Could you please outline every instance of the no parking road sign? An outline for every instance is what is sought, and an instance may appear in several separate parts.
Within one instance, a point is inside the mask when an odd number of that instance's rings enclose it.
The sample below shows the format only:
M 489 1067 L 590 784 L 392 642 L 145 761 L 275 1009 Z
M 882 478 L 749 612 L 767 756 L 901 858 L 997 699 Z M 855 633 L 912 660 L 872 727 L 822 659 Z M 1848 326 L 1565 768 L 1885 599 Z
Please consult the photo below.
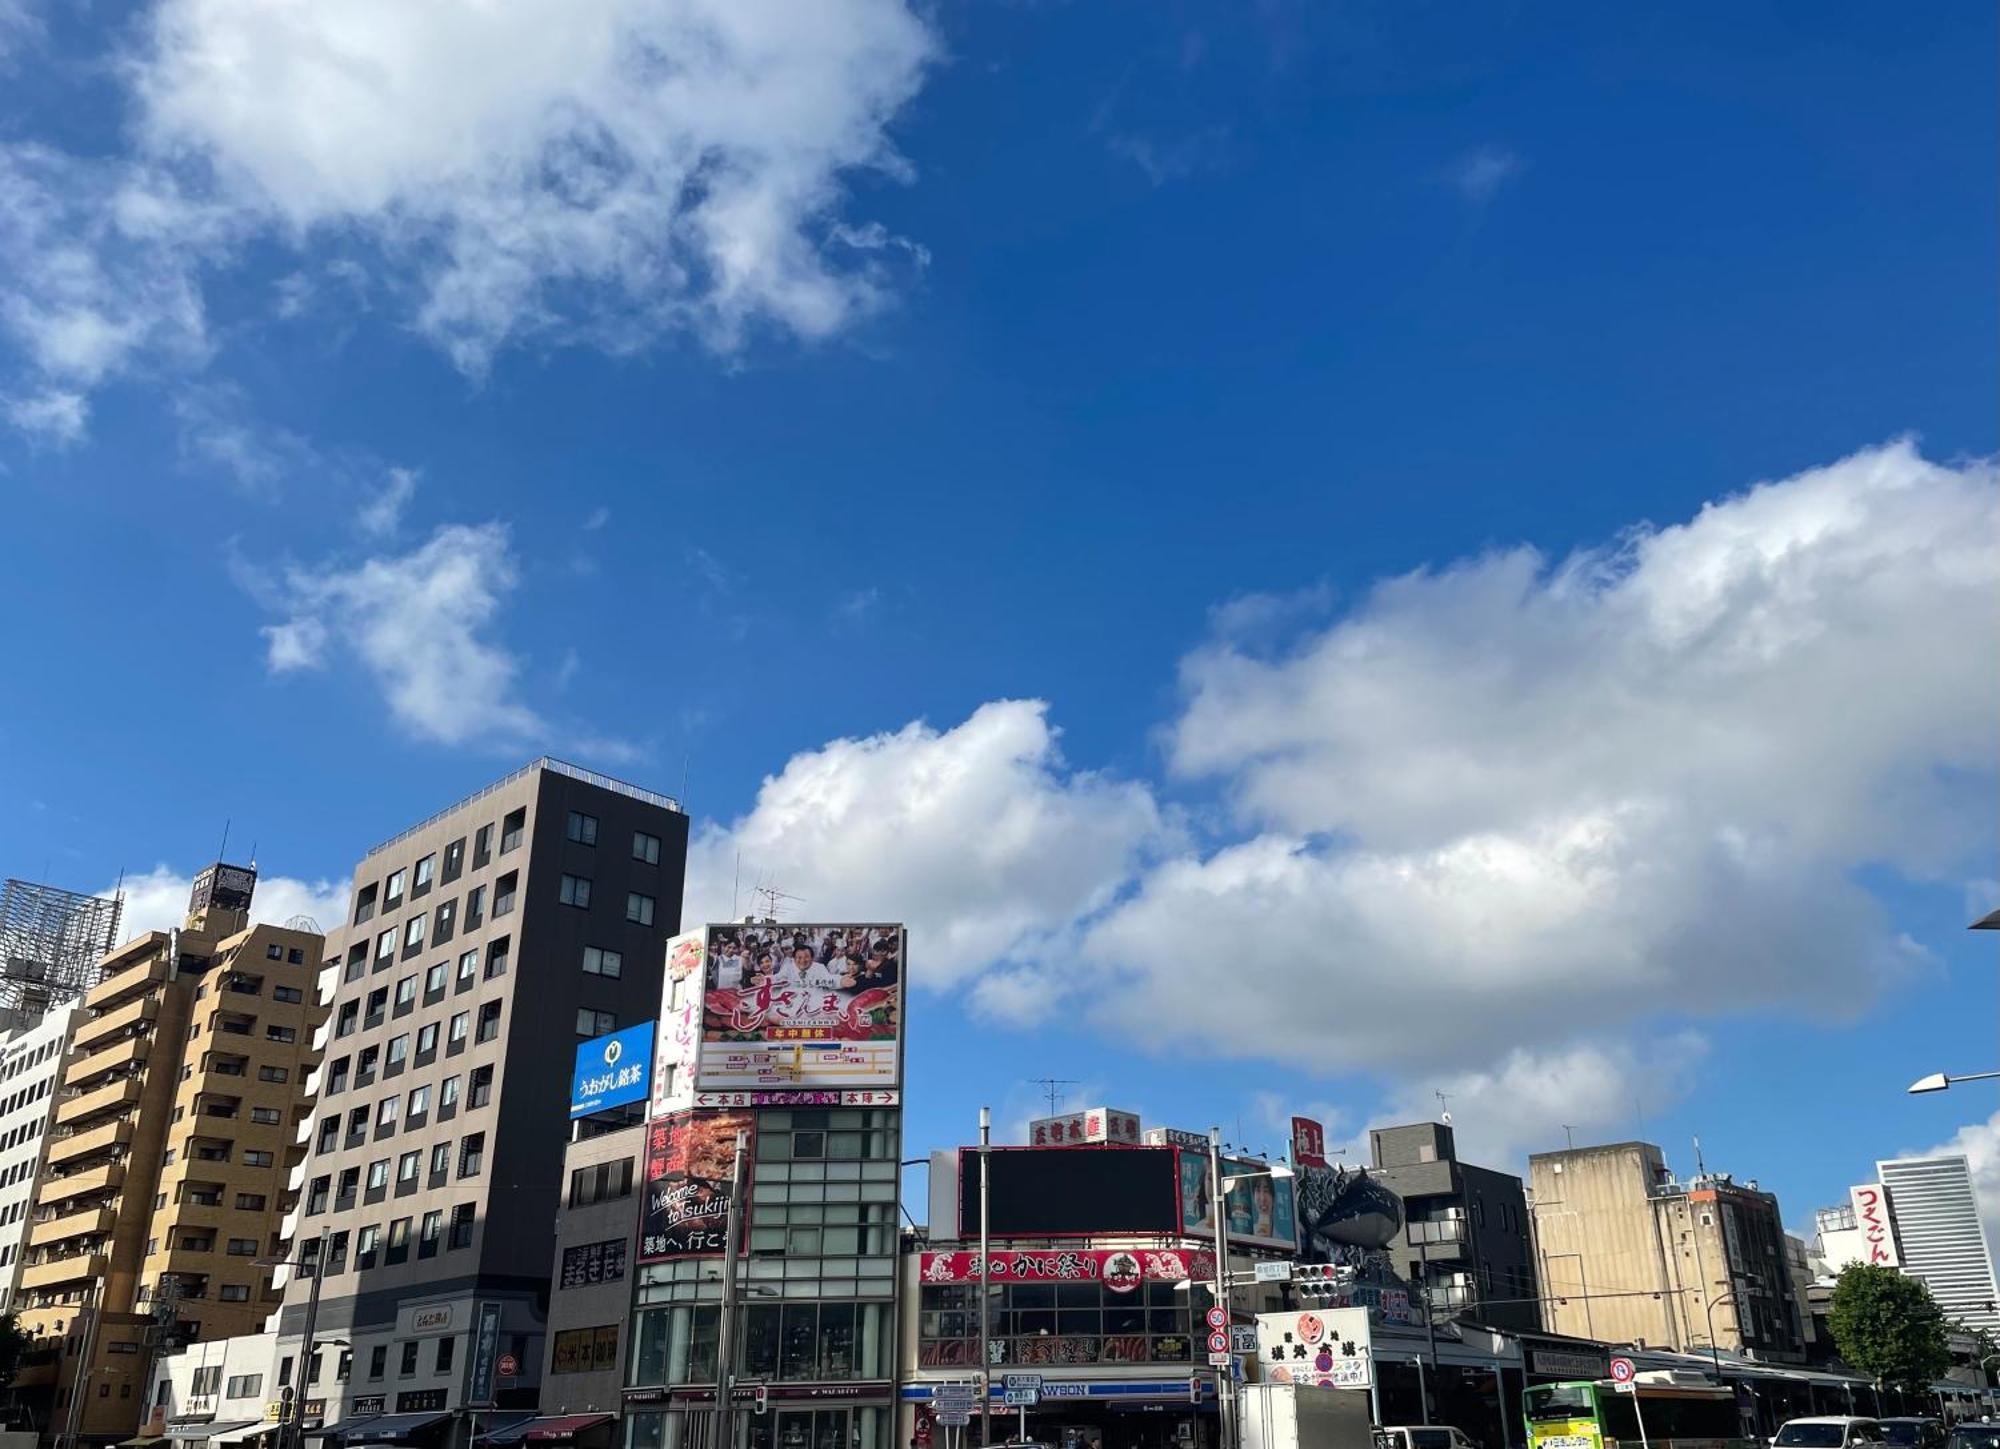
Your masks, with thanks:
M 1614 1382 L 1615 1387 L 1622 1391 L 1631 1391 L 1636 1375 L 1635 1363 L 1629 1357 L 1612 1357 L 1609 1366 L 1610 1376 Z

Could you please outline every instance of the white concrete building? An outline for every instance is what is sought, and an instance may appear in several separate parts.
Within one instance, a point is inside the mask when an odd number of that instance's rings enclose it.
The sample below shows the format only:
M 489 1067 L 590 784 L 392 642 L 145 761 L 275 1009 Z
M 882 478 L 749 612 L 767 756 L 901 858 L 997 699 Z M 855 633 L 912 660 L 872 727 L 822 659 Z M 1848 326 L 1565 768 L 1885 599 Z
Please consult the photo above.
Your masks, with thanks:
M 154 1368 L 142 1434 L 149 1437 L 170 1436 L 175 1449 L 250 1449 L 255 1441 L 275 1435 L 281 1400 L 279 1349 L 274 1332 L 195 1342 L 182 1351 L 159 1358 Z
M 40 1173 L 56 1104 L 56 1085 L 80 1008 L 73 1004 L 52 1009 L 31 1025 L 0 1033 L 0 1313 L 11 1309 L 22 1267 L 35 1182 Z
M 1925 1282 L 1947 1318 L 1969 1329 L 2000 1333 L 2000 1296 L 1992 1256 L 1983 1230 L 1967 1158 L 1961 1155 L 1879 1161 L 1878 1176 L 1887 1194 L 1902 1271 Z

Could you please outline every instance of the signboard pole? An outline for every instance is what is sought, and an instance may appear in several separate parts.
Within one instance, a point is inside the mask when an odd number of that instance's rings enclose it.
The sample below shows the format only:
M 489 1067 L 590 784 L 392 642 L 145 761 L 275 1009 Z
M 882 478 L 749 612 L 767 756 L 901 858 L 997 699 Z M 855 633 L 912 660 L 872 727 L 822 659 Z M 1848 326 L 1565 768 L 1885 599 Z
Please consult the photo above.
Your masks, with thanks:
M 1635 1385 L 1619 1385 L 1630 1393 L 1641 1442 L 1641 1449 L 1650 1449 L 1640 1398 Z
M 1219 1127 L 1212 1127 L 1209 1136 L 1210 1176 L 1211 1180 L 1210 1207 L 1214 1230 L 1215 1272 L 1215 1304 L 1227 1314 L 1232 1306 L 1227 1284 L 1228 1258 L 1225 1209 L 1223 1201 Z M 1217 1383 L 1220 1449 L 1235 1449 L 1232 1376 L 1226 1365 L 1217 1371 Z
M 992 1444 L 990 1323 L 992 1308 L 988 1278 L 990 1262 L 990 1218 L 989 1173 L 991 1114 L 989 1107 L 981 1107 L 979 1117 L 979 1219 L 978 1314 L 980 1366 L 979 1383 L 982 1449 Z
M 717 1344 L 718 1358 L 717 1389 L 717 1449 L 733 1449 L 733 1355 L 737 1289 L 740 1202 L 743 1195 L 743 1170 L 748 1134 L 739 1130 L 735 1136 L 730 1195 L 726 1210 Z

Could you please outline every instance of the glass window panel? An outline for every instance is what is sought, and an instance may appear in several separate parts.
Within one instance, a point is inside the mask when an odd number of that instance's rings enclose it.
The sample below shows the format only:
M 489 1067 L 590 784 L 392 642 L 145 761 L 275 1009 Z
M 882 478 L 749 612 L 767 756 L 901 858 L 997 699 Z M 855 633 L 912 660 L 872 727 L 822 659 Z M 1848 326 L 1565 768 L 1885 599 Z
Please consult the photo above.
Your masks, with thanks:
M 781 1308 L 776 1304 L 750 1306 L 745 1312 L 743 1372 L 754 1378 L 775 1378 L 778 1371 Z
M 825 1156 L 840 1159 L 855 1159 L 863 1156 L 864 1134 L 857 1132 L 834 1132 L 827 1135 L 826 1139 Z
M 786 1230 L 780 1226 L 776 1228 L 756 1228 L 751 1231 L 750 1246 L 752 1252 L 776 1252 L 783 1251 L 786 1239 Z
M 818 1304 L 800 1303 L 783 1305 L 780 1335 L 779 1378 L 787 1380 L 805 1379 L 811 1377 L 814 1370 L 818 1312 Z
M 1107 1303 L 1103 1313 L 1103 1332 L 1110 1334 L 1129 1334 L 1145 1332 L 1147 1327 L 1147 1312 L 1142 1306 L 1135 1304 L 1115 1304 Z
M 857 1254 L 861 1251 L 860 1232 L 859 1228 L 829 1228 L 823 1232 L 823 1250 L 830 1254 Z
M 820 1311 L 818 1378 L 829 1380 L 846 1380 L 854 1377 L 855 1344 L 855 1312 L 853 1303 L 822 1303 Z
M 793 1156 L 791 1134 L 765 1129 L 756 1134 L 756 1155 L 759 1160 L 783 1160 Z
M 837 1162 L 824 1165 L 826 1181 L 859 1181 L 861 1174 L 861 1167 L 859 1163 L 844 1163 Z

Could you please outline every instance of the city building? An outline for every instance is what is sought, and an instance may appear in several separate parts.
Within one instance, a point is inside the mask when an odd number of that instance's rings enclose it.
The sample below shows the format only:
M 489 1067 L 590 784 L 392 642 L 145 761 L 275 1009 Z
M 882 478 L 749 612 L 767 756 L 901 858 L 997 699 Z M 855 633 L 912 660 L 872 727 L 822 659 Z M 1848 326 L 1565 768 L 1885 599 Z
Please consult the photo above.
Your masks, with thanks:
M 36 1022 L 0 1033 L 0 1313 L 12 1309 L 22 1269 L 35 1185 L 41 1173 L 57 1103 L 57 1090 L 72 1031 L 83 1011 L 72 1003 L 51 1008 Z
M 549 1270 L 550 1288 L 547 1349 L 542 1375 L 541 1414 L 553 1422 L 540 1430 L 537 1442 L 545 1442 L 551 1427 L 571 1442 L 608 1437 L 610 1421 L 619 1413 L 624 1382 L 624 1329 L 632 1295 L 632 1256 L 639 1215 L 638 1175 L 645 1145 L 645 1125 L 639 1123 L 573 1139 L 563 1162 L 566 1196 L 555 1222 L 555 1254 Z
M 14 1387 L 35 1418 L 72 1438 L 99 1443 L 130 1437 L 140 1422 L 153 1352 L 177 1343 L 253 1331 L 276 1303 L 268 1260 L 282 1249 L 281 1231 L 319 1013 L 314 997 L 323 943 L 312 923 L 250 925 L 256 869 L 217 863 L 197 877 L 182 927 L 145 933 L 105 955 L 65 1059 L 18 1290 L 21 1323 L 31 1341 Z
M 656 1015 L 666 940 L 678 926 L 688 821 L 672 799 L 544 757 L 400 833 L 360 858 L 345 922 L 328 939 L 334 978 L 294 1239 L 302 1271 L 286 1282 L 280 1326 L 281 1388 L 292 1385 L 284 1360 L 300 1366 L 307 1420 L 329 1444 L 364 1427 L 371 1441 L 463 1442 L 473 1427 L 466 1408 L 534 1409 L 541 1394 L 549 1300 L 550 1230 L 564 1202 L 569 1089 L 575 1045 Z M 314 1270 L 323 1276 L 313 1345 L 301 1343 Z
M 141 1432 L 145 1438 L 168 1438 L 176 1449 L 257 1449 L 275 1439 L 284 1405 L 277 1395 L 278 1345 L 274 1331 L 196 1341 L 177 1352 L 156 1356 L 149 1402 L 152 1410 Z
M 1424 1290 L 1434 1315 L 1464 1317 L 1499 1328 L 1531 1329 L 1539 1326 L 1538 1294 L 1525 1191 L 1520 1177 L 1460 1161 L 1456 1156 L 1454 1130 L 1447 1124 L 1430 1122 L 1370 1130 L 1371 1174 L 1402 1198 L 1405 1208 L 1404 1226 L 1388 1249 L 1394 1273 Z
M 1924 1282 L 1948 1319 L 1966 1329 L 2000 1334 L 2000 1299 L 1991 1252 L 1983 1231 L 1968 1161 L 1961 1155 L 1879 1161 L 1878 1178 L 1887 1195 L 1891 1227 L 1903 1272 Z
M 1530 1159 L 1534 1223 L 1547 1329 L 1565 1335 L 1686 1350 L 1716 1348 L 1743 1352 L 1763 1361 L 1797 1363 L 1805 1359 L 1803 1325 L 1784 1248 L 1782 1221 L 1775 1196 L 1721 1174 L 1701 1174 L 1683 1183 L 1668 1170 L 1658 1146 L 1641 1141 L 1534 1154 Z

